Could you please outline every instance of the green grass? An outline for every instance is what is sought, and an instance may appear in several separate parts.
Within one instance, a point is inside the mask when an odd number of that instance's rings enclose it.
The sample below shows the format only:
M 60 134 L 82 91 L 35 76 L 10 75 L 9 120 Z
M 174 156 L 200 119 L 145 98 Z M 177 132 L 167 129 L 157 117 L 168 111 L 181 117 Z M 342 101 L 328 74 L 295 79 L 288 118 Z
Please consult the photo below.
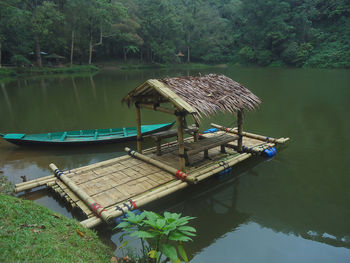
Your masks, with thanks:
M 45 67 L 41 68 L 37 67 L 30 68 L 30 67 L 5 68 L 0 68 L 0 77 L 1 79 L 5 78 L 23 76 L 40 75 L 63 74 L 74 74 L 92 72 L 96 72 L 100 69 L 99 68 L 93 65 L 75 65 L 71 67 Z
M 0 191 L 0 262 L 39 262 L 49 262 L 109 262 L 113 254 L 112 249 L 102 243 L 95 232 L 84 228 L 75 220 L 69 219 L 31 201 L 24 200 L 4 194 L 10 189 L 2 187 Z M 6 184 L 11 187 L 0 173 L 0 185 Z
M 169 64 L 164 64 L 154 63 L 150 64 L 136 63 L 126 63 L 124 64 L 120 64 L 119 68 L 123 70 L 131 70 L 150 69 L 164 69 L 168 68 L 173 69 L 201 69 L 206 68 L 215 67 L 215 65 L 211 65 L 199 63 L 189 63 Z
M 6 177 L 1 174 L 3 173 L 0 169 L 0 194 L 14 195 L 14 185 L 8 181 Z
M 15 70 L 16 69 L 4 68 L 0 68 L 0 78 L 11 77 L 17 76 L 17 74 Z
M 66 74 L 71 73 L 92 72 L 97 71 L 100 69 L 99 68 L 93 65 L 85 65 L 77 66 L 79 65 L 75 65 L 71 67 L 46 67 L 40 68 L 36 67 L 32 68 L 17 68 L 17 73 L 20 74 L 46 74 L 44 75 L 51 74 Z

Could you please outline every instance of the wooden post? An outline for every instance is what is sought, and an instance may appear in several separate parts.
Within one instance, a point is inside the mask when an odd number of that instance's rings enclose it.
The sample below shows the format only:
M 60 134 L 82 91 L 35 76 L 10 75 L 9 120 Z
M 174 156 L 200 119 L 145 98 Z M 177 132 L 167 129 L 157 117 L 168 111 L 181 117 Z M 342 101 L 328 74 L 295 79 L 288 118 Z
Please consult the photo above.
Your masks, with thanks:
M 184 133 L 183 120 L 183 116 L 179 115 L 177 117 L 178 141 L 178 145 L 179 163 L 179 169 L 184 172 L 186 171 L 185 162 L 184 142 Z
M 137 103 L 135 103 L 136 109 L 136 114 L 137 130 L 137 151 L 140 153 L 142 153 L 142 142 L 141 125 L 141 115 L 140 108 Z
M 61 171 L 59 170 L 55 164 L 51 163 L 49 166 L 51 170 L 55 173 L 56 177 L 60 180 L 75 194 L 96 214 L 100 217 L 106 222 L 108 222 L 109 218 L 108 214 L 107 214 L 105 209 L 99 204 L 81 188 L 65 174 Z
M 184 172 L 177 169 L 166 164 L 151 158 L 152 157 L 147 156 L 131 150 L 130 148 L 126 147 L 125 150 L 131 157 L 134 157 L 141 160 L 145 162 L 153 165 L 170 173 L 177 177 L 177 178 L 194 184 L 197 183 L 196 179 L 189 175 L 184 173 Z
M 242 128 L 243 120 L 243 114 L 242 110 L 239 110 L 237 113 L 237 118 L 238 134 L 239 138 L 238 139 L 238 151 L 241 152 L 242 152 L 242 141 L 243 137 L 242 132 L 243 132 Z

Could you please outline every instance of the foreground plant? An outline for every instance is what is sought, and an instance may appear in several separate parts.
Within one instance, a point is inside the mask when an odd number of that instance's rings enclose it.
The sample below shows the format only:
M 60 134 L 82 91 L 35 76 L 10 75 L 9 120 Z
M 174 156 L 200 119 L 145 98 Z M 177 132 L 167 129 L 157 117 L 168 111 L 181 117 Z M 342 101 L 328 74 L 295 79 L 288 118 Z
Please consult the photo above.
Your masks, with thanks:
M 181 262 L 180 257 L 183 261 L 188 262 L 188 258 L 182 243 L 185 242 L 192 241 L 191 236 L 195 236 L 196 229 L 187 225 L 190 220 L 195 218 L 193 217 L 185 216 L 181 218 L 181 214 L 164 212 L 164 216 L 149 211 L 145 211 L 138 215 L 128 211 L 128 216 L 116 227 L 123 230 L 132 237 L 136 237 L 140 239 L 142 247 L 142 255 L 139 259 L 139 262 L 154 262 L 159 263 L 164 255 L 166 258 L 163 262 L 167 262 L 170 260 L 174 263 Z M 121 236 L 121 243 L 125 235 L 125 234 Z M 144 241 L 147 240 L 148 244 Z

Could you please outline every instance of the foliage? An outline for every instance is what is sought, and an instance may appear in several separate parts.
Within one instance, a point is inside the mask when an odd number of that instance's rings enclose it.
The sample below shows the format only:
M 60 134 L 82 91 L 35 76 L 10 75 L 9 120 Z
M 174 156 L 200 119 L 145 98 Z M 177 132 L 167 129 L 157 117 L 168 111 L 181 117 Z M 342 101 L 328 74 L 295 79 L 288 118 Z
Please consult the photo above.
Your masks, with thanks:
M 4 68 L 0 68 L 0 78 L 13 77 L 17 75 L 16 71 L 14 69 Z
M 14 185 L 10 182 L 7 179 L 2 173 L 1 169 L 0 171 L 0 194 L 14 195 Z
M 143 211 L 140 215 L 136 215 L 132 212 L 128 212 L 128 217 L 124 218 L 122 222 L 117 227 L 127 232 L 132 237 L 136 237 L 140 239 L 142 246 L 142 254 L 139 258 L 138 262 L 152 262 L 153 258 L 157 263 L 161 261 L 163 255 L 172 262 L 180 262 L 181 257 L 185 262 L 189 262 L 187 256 L 182 244 L 184 242 L 192 241 L 191 236 L 195 236 L 196 229 L 187 225 L 192 218 L 187 216 L 181 217 L 181 214 L 164 212 L 164 216 L 148 211 Z M 145 238 L 148 242 L 148 245 L 145 244 Z M 122 235 L 121 242 L 124 237 L 124 235 Z
M 139 60 L 140 64 L 151 63 L 159 63 L 166 64 L 182 62 L 209 63 L 230 63 L 255 64 L 263 66 L 283 64 L 298 67 L 348 67 L 350 63 L 348 49 L 350 42 L 350 1 L 302 0 L 225 0 L 221 1 L 207 0 L 74 0 L 66 1 L 44 0 L 1 0 L 0 5 L 0 63 L 10 63 L 13 56 L 18 55 L 35 60 L 28 55 L 41 49 L 47 53 L 55 53 L 67 57 L 72 56 L 74 63 L 84 63 L 107 59 Z M 180 60 L 176 55 L 180 50 L 185 56 Z
M 1 249 L 0 258 L 0 262 L 94 262 L 109 262 L 113 253 L 111 249 L 102 243 L 95 232 L 84 228 L 76 221 L 55 213 L 47 208 L 38 205 L 31 201 L 23 200 L 0 193 L 0 245 Z
M 11 63 L 17 66 L 17 67 L 21 66 L 30 65 L 31 63 L 28 59 L 21 55 L 14 55 L 11 59 Z

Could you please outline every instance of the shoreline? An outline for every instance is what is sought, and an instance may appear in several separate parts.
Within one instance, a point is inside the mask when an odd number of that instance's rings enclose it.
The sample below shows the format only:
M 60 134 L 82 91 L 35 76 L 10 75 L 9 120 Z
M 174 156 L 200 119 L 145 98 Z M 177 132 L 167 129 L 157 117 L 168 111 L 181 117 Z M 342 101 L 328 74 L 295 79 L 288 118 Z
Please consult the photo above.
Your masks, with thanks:
M 45 67 L 41 68 L 35 67 L 31 68 L 25 67 L 4 67 L 0 68 L 0 81 L 3 82 L 9 81 L 15 78 L 22 77 L 57 75 L 65 75 L 81 74 L 96 73 L 101 70 L 118 70 L 122 71 L 127 70 L 139 70 L 162 69 L 189 69 L 187 70 L 196 69 L 221 68 L 226 68 L 234 66 L 253 67 L 261 67 L 254 64 L 232 64 L 228 63 L 216 64 L 192 63 L 166 64 L 152 63 L 154 64 L 133 62 L 122 63 L 118 61 L 101 61 L 96 63 L 93 65 L 76 65 L 64 67 Z M 276 65 L 272 64 L 261 68 L 302 69 L 342 69 L 347 70 L 347 67 L 338 67 L 334 66 L 328 67 L 291 67 L 284 65 Z
M 1 249 L 0 258 L 0 262 L 81 262 L 109 262 L 113 256 L 114 249 L 101 242 L 95 230 L 86 229 L 76 220 L 67 218 L 48 208 L 39 205 L 32 201 L 26 200 L 16 197 L 13 191 L 13 184 L 8 181 L 0 170 L 0 243 L 3 244 Z
M 31 68 L 25 67 L 17 67 L 19 68 L 11 67 L 4 67 L 0 68 L 0 79 L 12 78 L 19 77 L 23 77 L 41 75 L 45 75 L 68 74 L 73 74 L 91 72 L 95 72 L 99 71 L 99 68 L 94 65 L 75 65 L 71 67 L 45 67 L 41 68 L 35 67 Z

